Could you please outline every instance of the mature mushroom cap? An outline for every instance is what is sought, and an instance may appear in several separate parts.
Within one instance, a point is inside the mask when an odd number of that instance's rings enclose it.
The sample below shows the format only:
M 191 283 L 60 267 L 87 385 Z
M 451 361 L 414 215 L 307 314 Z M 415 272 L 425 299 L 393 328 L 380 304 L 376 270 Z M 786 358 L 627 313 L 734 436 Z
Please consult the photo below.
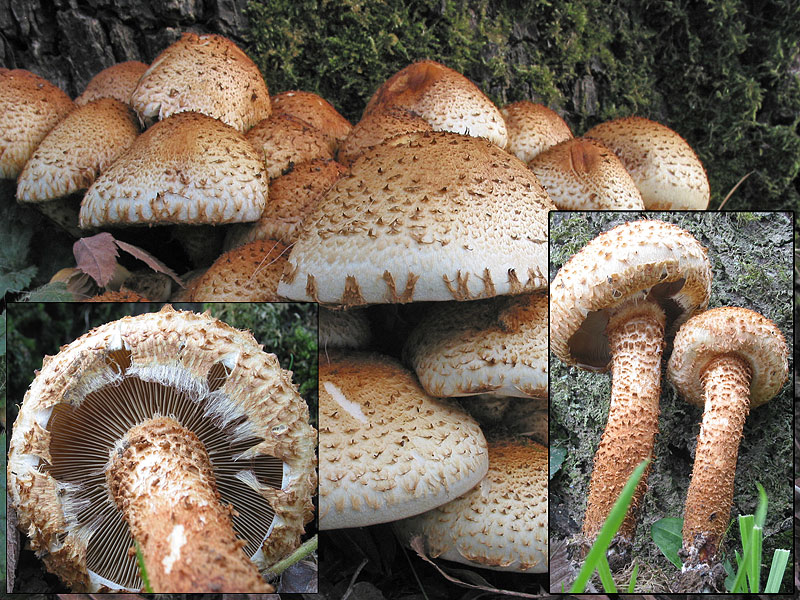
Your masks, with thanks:
M 243 133 L 271 114 L 270 98 L 266 83 L 257 67 L 249 57 L 229 39 L 215 34 L 197 34 L 187 32 L 177 41 L 165 49 L 152 63 L 139 82 L 132 94 L 130 103 L 141 119 L 148 124 L 179 112 L 196 111 L 217 118 Z
M 435 61 L 425 60 L 410 65 L 393 75 L 373 94 L 366 107 L 362 118 L 373 112 L 382 111 L 394 106 L 403 107 L 416 113 L 430 123 L 435 131 L 446 131 L 488 139 L 503 149 L 507 143 L 507 133 L 505 121 L 497 108 L 475 84 L 461 74 Z
M 330 352 L 328 361 L 321 361 L 319 374 L 320 406 L 319 472 L 320 480 L 320 530 L 363 526 L 393 521 L 420 513 L 445 503 L 466 492 L 485 476 L 488 465 L 486 442 L 477 423 L 453 405 L 425 394 L 413 374 L 393 359 L 375 354 Z
M 425 549 L 429 555 L 473 566 L 497 570 L 536 573 L 547 572 L 548 565 L 548 450 L 540 444 L 517 441 L 489 442 L 489 467 L 486 477 L 470 491 L 455 500 L 425 513 L 396 523 L 395 528 L 401 538 L 408 544 L 417 536 L 422 536 Z
M 321 130 L 334 139 L 338 145 L 346 138 L 352 128 L 351 123 L 345 119 L 327 100 L 316 94 L 311 92 L 291 90 L 283 92 L 271 97 L 273 114 L 287 114 L 300 119 Z
M 322 353 L 334 348 L 363 349 L 369 347 L 372 337 L 370 322 L 365 310 L 357 308 L 346 310 L 334 310 L 324 307 L 319 307 L 319 348 Z
M 192 296 L 193 301 L 272 302 L 283 300 L 276 292 L 277 287 L 285 266 L 289 248 L 281 242 L 266 239 L 255 241 L 233 249 L 220 256 L 202 276 L 195 286 Z
M 520 161 L 487 141 L 446 132 L 432 132 L 391 139 L 367 152 L 354 163 L 349 174 L 340 179 L 317 203 L 314 213 L 305 221 L 278 292 L 285 297 L 352 306 L 370 303 L 400 303 L 425 300 L 465 300 L 528 292 L 546 287 L 547 211 L 555 208 L 534 176 Z
M 139 61 L 126 61 L 111 66 L 102 70 L 91 79 L 84 90 L 75 100 L 75 104 L 80 106 L 101 98 L 114 98 L 130 106 L 132 94 L 142 76 L 148 69 L 148 65 Z
M 399 135 L 420 132 L 433 131 L 432 127 L 425 119 L 404 107 L 394 106 L 381 111 L 377 111 L 364 116 L 355 126 L 341 145 L 337 156 L 340 161 L 346 164 L 350 164 L 367 150 L 389 139 Z
M 589 138 L 572 138 L 558 144 L 540 153 L 528 163 L 529 168 L 533 171 L 556 206 L 561 210 L 643 210 L 644 206 L 641 195 L 633 180 L 617 156 L 599 141 Z
M 129 107 L 116 99 L 103 98 L 78 107 L 54 127 L 41 143 L 25 166 L 18 180 L 17 199 L 22 202 L 41 202 L 65 196 L 78 191 L 87 189 L 101 172 L 105 171 L 134 141 L 140 132 L 135 116 Z
M 752 310 L 738 307 L 720 307 L 700 313 L 684 323 L 676 335 L 673 350 L 668 365 L 668 375 L 682 397 L 695 404 L 702 407 L 705 401 L 701 379 L 710 362 L 722 355 L 734 355 L 746 361 L 751 369 L 750 392 L 750 407 L 754 408 L 768 401 L 778 393 L 788 376 L 788 348 L 784 337 L 780 330 L 771 320 Z
M 118 291 L 111 290 L 103 292 L 102 294 L 96 295 L 85 300 L 87 302 L 149 302 L 149 299 L 129 289 L 122 288 Z
M 28 71 L 20 69 L 0 69 L 0 179 L 15 179 L 19 174 L 34 151 L 51 129 L 76 106 L 65 92 L 44 79 Z
M 299 230 L 304 220 L 312 211 L 320 196 L 326 192 L 348 169 L 332 159 L 315 159 L 295 165 L 289 172 L 279 176 L 270 182 L 268 198 L 264 212 L 257 222 L 231 226 L 226 236 L 225 247 L 229 249 L 259 239 L 276 239 L 290 246 L 296 241 Z
M 422 385 L 429 394 L 440 397 L 461 396 L 489 393 L 501 396 L 534 397 L 546 397 L 548 381 L 548 297 L 543 294 L 528 294 L 520 296 L 494 298 L 466 303 L 447 302 L 433 307 L 411 333 L 403 350 L 406 359 L 418 376 Z
M 296 164 L 320 158 L 325 159 L 333 159 L 335 155 L 335 147 L 333 141 L 322 131 L 297 118 L 287 114 L 277 114 L 259 122 L 247 132 L 246 138 L 254 147 L 265 164 L 267 173 L 270 179 L 276 178 Z
M 543 105 L 527 101 L 520 101 L 506 105 L 500 109 L 508 130 L 508 142 L 506 150 L 527 163 L 540 153 L 555 145 L 573 137 L 571 130 L 565 121 L 554 111 Z
M 586 132 L 583 137 L 598 138 L 619 157 L 640 190 L 646 210 L 706 210 L 710 200 L 710 188 L 708 178 L 702 163 L 688 143 L 675 131 L 659 123 L 640 117 L 627 117 L 599 124 Z
M 559 271 L 550 286 L 550 348 L 559 359 L 568 364 L 594 370 L 607 370 L 611 359 L 605 331 L 609 318 L 608 309 L 639 299 L 655 301 L 661 306 L 674 330 L 695 312 L 704 310 L 710 299 L 711 269 L 705 248 L 688 232 L 672 224 L 652 219 L 626 223 L 599 235 L 568 261 Z
M 303 527 L 313 516 L 311 496 L 316 485 L 314 470 L 314 430 L 308 425 L 308 407 L 296 391 L 289 372 L 281 370 L 276 356 L 265 353 L 250 334 L 233 328 L 209 316 L 177 311 L 166 305 L 160 312 L 128 317 L 98 327 L 63 348 L 57 356 L 44 358 L 43 366 L 27 392 L 13 429 L 8 462 L 8 491 L 33 549 L 42 556 L 47 568 L 61 577 L 73 591 L 142 588 L 138 570 L 128 551 L 132 544 L 126 525 L 108 491 L 104 470 L 112 451 L 126 431 L 155 414 L 170 415 L 199 437 L 211 458 L 222 503 L 234 504 L 233 524 L 247 555 L 262 569 L 298 546 Z M 208 563 L 209 579 L 220 565 Z
M 254 149 L 240 133 L 216 119 L 199 113 L 187 112 L 174 115 L 158 123 L 138 137 L 128 151 L 95 181 L 84 197 L 80 215 L 81 227 L 96 227 L 113 224 L 156 224 L 163 223 L 212 224 L 253 221 L 261 216 L 266 202 L 267 180 L 263 165 Z

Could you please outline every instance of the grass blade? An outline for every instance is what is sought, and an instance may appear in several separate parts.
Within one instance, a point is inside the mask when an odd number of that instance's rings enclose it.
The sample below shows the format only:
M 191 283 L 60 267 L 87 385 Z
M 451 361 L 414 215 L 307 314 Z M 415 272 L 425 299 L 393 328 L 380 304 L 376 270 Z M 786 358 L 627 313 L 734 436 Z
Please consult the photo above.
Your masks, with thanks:
M 774 552 L 772 562 L 767 582 L 763 593 L 779 593 L 780 584 L 782 580 L 788 561 L 790 554 L 788 550 L 782 549 L 778 549 Z
M 617 591 L 606 556 L 603 554 L 597 568 L 598 573 L 605 592 L 608 593 L 617 593 Z
M 634 567 L 632 572 L 631 577 L 627 590 L 627 594 L 633 594 L 635 587 L 637 579 L 639 567 L 638 562 Z
M 748 569 L 748 580 L 751 593 L 759 593 L 763 535 L 762 528 L 758 526 L 754 526 L 752 530 L 751 539 L 751 544 L 750 559 Z
M 768 501 L 766 493 L 763 487 L 760 483 L 756 483 L 759 496 L 759 500 L 755 515 L 755 525 L 763 528 L 765 522 L 767 510 Z

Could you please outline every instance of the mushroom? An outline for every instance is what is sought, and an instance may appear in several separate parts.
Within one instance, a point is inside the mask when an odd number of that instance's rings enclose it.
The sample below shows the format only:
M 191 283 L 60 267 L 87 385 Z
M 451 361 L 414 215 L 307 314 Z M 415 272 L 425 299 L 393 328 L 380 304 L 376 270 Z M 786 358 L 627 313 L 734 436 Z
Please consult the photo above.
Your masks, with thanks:
M 546 106 L 528 101 L 520 101 L 503 106 L 500 111 L 505 121 L 508 133 L 508 142 L 506 150 L 520 158 L 523 162 L 528 163 L 538 154 L 557 144 L 572 138 L 573 134 L 567 124 L 557 113 Z
M 404 355 L 428 393 L 438 397 L 469 396 L 486 393 L 498 396 L 535 397 L 547 397 L 547 336 L 548 300 L 546 294 L 526 294 L 518 296 L 500 297 L 464 303 L 448 302 L 432 307 L 412 332 L 403 349 Z
M 319 348 L 321 353 L 325 353 L 329 349 L 337 348 L 358 349 L 364 349 L 369 346 L 372 338 L 370 322 L 365 309 L 335 310 L 324 307 L 319 307 Z
M 346 138 L 352 128 L 351 124 L 326 100 L 313 92 L 291 90 L 280 93 L 271 97 L 271 102 L 273 114 L 287 114 L 305 121 L 313 127 L 322 131 L 333 138 L 337 146 Z
M 588 130 L 583 136 L 599 139 L 619 157 L 640 190 L 645 209 L 650 210 L 705 210 L 710 200 L 710 188 L 708 178 L 702 163 L 688 143 L 676 132 L 664 125 L 641 117 L 628 117 L 602 123 Z
M 617 156 L 599 141 L 589 138 L 572 138 L 544 150 L 527 164 L 537 177 L 558 209 L 563 210 L 639 210 L 644 208 L 641 195 L 635 183 Z
M 383 110 L 374 112 L 364 116 L 352 129 L 347 137 L 340 146 L 337 157 L 342 163 L 350 165 L 366 151 L 388 139 L 401 135 L 419 132 L 433 131 L 433 127 L 423 118 L 410 110 L 398 106 L 394 106 Z
M 167 306 L 159 312 L 128 317 L 98 327 L 43 360 L 43 366 L 27 392 L 12 432 L 8 462 L 8 489 L 22 528 L 49 570 L 61 577 L 73 591 L 139 590 L 143 585 L 131 548 L 135 540 L 140 545 L 152 587 L 157 592 L 269 591 L 258 572 L 298 547 L 304 525 L 313 515 L 315 431 L 310 426 L 307 406 L 274 355 L 265 353 L 249 333 L 239 331 L 207 315 L 176 311 Z
M 476 85 L 460 73 L 432 60 L 423 60 L 407 66 L 388 79 L 371 97 L 362 115 L 362 119 L 373 113 L 393 107 L 401 107 L 416 113 L 428 122 L 435 131 L 447 131 L 487 139 L 503 149 L 507 143 L 507 132 L 504 119 L 497 108 Z
M 676 336 L 667 374 L 680 395 L 693 404 L 704 407 L 691 481 L 687 494 L 683 532 L 683 550 L 687 556 L 686 566 L 710 565 L 717 561 L 723 536 L 728 525 L 734 490 L 734 479 L 739 445 L 745 420 L 750 410 L 767 402 L 779 392 L 788 376 L 788 347 L 780 329 L 769 319 L 749 309 L 736 307 L 722 307 L 709 310 L 693 317 L 682 325 Z
M 546 287 L 547 210 L 555 208 L 536 179 L 523 163 L 488 141 L 447 132 L 428 132 L 394 138 L 376 146 L 356 160 L 349 173 L 340 179 L 317 203 L 313 213 L 305 220 L 277 293 L 287 298 L 350 306 L 374 303 L 402 303 L 427 300 L 467 300 L 528 292 Z
M 485 476 L 488 466 L 486 442 L 477 423 L 454 405 L 427 395 L 411 372 L 394 359 L 376 354 L 338 351 L 329 353 L 329 361 L 322 360 L 319 370 L 320 410 L 320 477 L 319 526 L 321 530 L 357 527 L 392 521 L 418 514 L 445 503 L 468 491 Z
M 612 386 L 608 422 L 595 455 L 583 531 L 589 543 L 593 541 L 629 476 L 641 461 L 652 456 L 658 423 L 662 350 L 665 331 L 669 333 L 696 312 L 706 308 L 710 294 L 711 270 L 706 251 L 691 234 L 674 225 L 654 220 L 628 222 L 596 237 L 558 271 L 550 287 L 550 347 L 554 354 L 566 364 L 597 371 L 612 370 Z M 632 540 L 636 524 L 636 512 L 646 487 L 644 477 L 634 495 L 630 510 L 618 532 L 619 549 L 623 554 L 627 542 Z
M 231 40 L 216 34 L 197 34 L 188 32 L 158 55 L 141 78 L 131 96 L 130 103 L 143 122 L 149 125 L 155 121 L 183 111 L 194 111 L 214 117 L 243 133 L 271 114 L 270 96 L 266 84 L 256 64 Z
M 441 506 L 420 515 L 402 520 L 393 525 L 403 543 L 410 544 L 416 537 L 421 537 L 427 554 L 467 565 L 496 570 L 529 573 L 544 573 L 548 567 L 548 471 L 548 449 L 537 443 L 509 440 L 488 442 L 489 468 L 485 477 L 467 493 Z
M 132 94 L 142 76 L 148 70 L 148 65 L 139 61 L 126 61 L 111 66 L 100 71 L 91 79 L 84 90 L 75 100 L 75 104 L 80 106 L 101 98 L 114 98 L 125 104 L 130 106 Z
M 53 127 L 69 113 L 76 106 L 67 94 L 46 80 L 28 71 L 20 69 L 0 69 L 0 140 L 0 179 L 16 179 L 33 152 Z

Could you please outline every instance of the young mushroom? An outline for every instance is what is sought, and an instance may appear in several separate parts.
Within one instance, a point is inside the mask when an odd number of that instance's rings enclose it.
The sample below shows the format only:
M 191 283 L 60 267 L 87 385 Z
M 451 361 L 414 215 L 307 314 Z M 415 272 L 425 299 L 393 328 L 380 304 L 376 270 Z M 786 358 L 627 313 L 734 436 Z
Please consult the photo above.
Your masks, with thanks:
M 672 354 L 668 364 L 668 376 L 680 394 L 689 402 L 705 407 L 698 438 L 693 471 L 686 501 L 683 534 L 683 549 L 687 559 L 684 567 L 699 567 L 717 562 L 722 538 L 728 524 L 733 498 L 735 473 L 739 446 L 745 420 L 750 410 L 767 402 L 779 392 L 788 375 L 788 348 L 781 330 L 769 319 L 751 310 L 737 307 L 724 307 L 713 309 L 695 316 L 686 322 L 677 333 Z
M 705 250 L 691 234 L 674 225 L 659 221 L 644 220 L 626 223 L 598 236 L 567 262 L 556 275 L 550 287 L 550 345 L 555 355 L 567 364 L 598 371 L 611 370 L 612 384 L 608 422 L 595 455 L 583 531 L 588 542 L 593 541 L 630 475 L 641 461 L 652 456 L 658 424 L 662 351 L 665 333 L 708 305 L 712 270 Z M 630 510 L 618 532 L 618 548 L 622 554 L 635 533 L 637 509 L 646 488 L 644 477 L 634 496 Z
M 58 575 L 74 591 L 136 591 L 143 586 L 132 548 L 138 541 L 153 589 L 157 592 L 266 592 L 272 588 L 258 574 L 299 545 L 303 527 L 313 514 L 315 432 L 308 422 L 308 408 L 275 356 L 264 352 L 249 333 L 239 331 L 207 315 L 176 311 L 168 306 L 159 312 L 127 317 L 96 328 L 49 357 L 28 390 L 14 426 L 8 461 L 8 490 L 31 545 L 50 571 Z

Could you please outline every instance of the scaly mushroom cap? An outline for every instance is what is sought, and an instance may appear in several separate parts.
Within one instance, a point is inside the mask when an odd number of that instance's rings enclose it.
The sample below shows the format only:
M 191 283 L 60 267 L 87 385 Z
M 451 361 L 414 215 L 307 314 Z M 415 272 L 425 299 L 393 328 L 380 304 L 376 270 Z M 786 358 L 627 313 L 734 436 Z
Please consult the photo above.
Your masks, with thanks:
M 702 375 L 711 361 L 722 355 L 735 355 L 747 362 L 751 369 L 750 392 L 750 407 L 754 408 L 768 401 L 778 393 L 788 376 L 788 349 L 785 339 L 780 330 L 771 320 L 749 309 L 736 307 L 720 307 L 695 315 L 682 326 L 676 335 L 672 354 L 668 364 L 668 375 L 682 397 L 691 402 L 702 407 L 704 402 Z
M 225 247 L 230 249 L 258 239 L 276 239 L 290 246 L 295 242 L 303 221 L 312 211 L 316 202 L 348 169 L 332 159 L 316 159 L 295 165 L 289 172 L 279 176 L 270 182 L 268 198 L 264 212 L 257 222 L 231 226 L 226 236 Z
M 430 124 L 435 131 L 446 131 L 487 139 L 504 149 L 507 143 L 507 133 L 505 121 L 497 108 L 475 84 L 461 74 L 434 61 L 425 60 L 410 65 L 393 75 L 373 94 L 366 107 L 362 118 L 373 112 L 381 111 L 394 106 L 403 107 L 418 114 Z
M 335 310 L 319 307 L 319 348 L 321 353 L 325 353 L 329 349 L 337 348 L 364 349 L 368 347 L 372 338 L 369 320 L 364 309 Z
M 433 131 L 431 125 L 424 119 L 415 113 L 402 107 L 394 106 L 381 111 L 377 111 L 365 116 L 355 125 L 350 133 L 341 145 L 337 156 L 340 161 L 346 164 L 350 164 L 367 150 L 389 139 L 400 135 L 419 132 Z
M 176 311 L 167 306 L 159 312 L 124 318 L 98 327 L 63 348 L 57 356 L 44 358 L 43 366 L 27 392 L 13 429 L 8 460 L 8 489 L 32 548 L 41 555 L 48 569 L 60 576 L 73 591 L 120 589 L 139 590 L 142 585 L 135 559 L 127 552 L 132 545 L 128 528 L 109 492 L 104 471 L 111 454 L 127 431 L 155 415 L 170 415 L 199 438 L 212 462 L 221 502 L 234 505 L 233 526 L 247 555 L 262 569 L 298 546 L 304 525 L 313 515 L 311 496 L 317 484 L 314 472 L 314 430 L 308 424 L 308 407 L 296 391 L 289 372 L 281 370 L 276 356 L 265 353 L 249 333 L 237 330 L 205 314 Z M 210 581 L 221 564 L 207 563 Z
M 429 394 L 440 397 L 462 396 L 490 393 L 500 396 L 543 397 L 547 394 L 548 360 L 547 356 L 548 340 L 547 326 L 548 300 L 545 294 L 528 294 L 514 297 L 501 297 L 465 303 L 448 302 L 432 308 L 411 333 L 404 348 L 404 356 L 419 378 L 422 385 Z
M 598 138 L 619 157 L 638 187 L 647 210 L 705 210 L 710 200 L 710 188 L 707 175 L 701 162 L 691 147 L 678 133 L 659 123 L 640 117 L 627 117 L 599 124 L 586 132 L 583 137 Z
M 147 64 L 137 61 L 127 61 L 110 66 L 102 70 L 91 79 L 82 93 L 75 100 L 75 104 L 80 106 L 101 98 L 114 98 L 130 106 L 132 94 L 142 76 L 148 68 Z
M 28 71 L 20 69 L 0 69 L 0 179 L 16 179 L 30 157 L 49 131 L 76 106 L 66 93 L 44 79 Z
M 352 128 L 351 123 L 344 118 L 328 101 L 316 94 L 311 92 L 293 90 L 280 93 L 271 97 L 273 114 L 288 114 L 304 121 L 324 132 L 335 140 L 338 146 L 347 136 Z
M 507 105 L 500 109 L 508 130 L 508 142 L 506 151 L 515 155 L 524 162 L 528 163 L 537 155 L 550 147 L 574 137 L 571 130 L 564 120 L 554 111 L 543 105 L 527 101 L 520 101 Z
M 645 220 L 626 223 L 600 235 L 589 243 L 560 269 L 550 286 L 550 348 L 559 359 L 568 364 L 594 370 L 607 370 L 611 359 L 605 332 L 609 317 L 608 310 L 637 298 L 655 301 L 664 309 L 669 324 L 675 329 L 694 313 L 705 309 L 710 297 L 711 269 L 705 248 L 688 232 L 674 225 L 656 220 Z
M 349 174 L 340 179 L 317 203 L 314 213 L 305 221 L 289 259 L 289 265 L 278 290 L 281 296 L 349 306 L 372 303 L 399 303 L 427 300 L 465 300 L 528 292 L 546 287 L 547 212 L 555 208 L 534 176 L 520 161 L 487 141 L 445 132 L 406 135 L 386 142 L 363 154 L 353 165 Z
M 131 146 L 139 133 L 136 117 L 128 106 L 115 99 L 103 98 L 78 107 L 54 127 L 41 143 L 25 166 L 18 180 L 17 199 L 22 202 L 41 202 L 65 196 L 78 191 L 87 189 L 101 172 L 105 171 L 121 154 Z
M 393 359 L 375 354 L 329 352 L 329 361 L 321 360 L 319 376 L 320 403 L 319 474 L 320 480 L 319 525 L 321 530 L 364 526 L 392 521 L 418 514 L 447 502 L 466 492 L 483 478 L 488 467 L 486 442 L 477 423 L 453 405 L 425 394 L 413 374 Z
M 107 302 L 149 302 L 150 300 L 133 291 L 124 288 L 117 291 L 107 291 L 101 294 L 89 298 L 84 301 L 88 302 L 98 303 Z
M 195 111 L 217 118 L 243 133 L 271 114 L 270 98 L 266 83 L 257 67 L 249 57 L 229 39 L 215 34 L 184 33 L 180 39 L 165 49 L 153 62 L 141 78 L 130 99 L 131 105 L 142 121 L 149 124 L 179 112 Z
M 322 131 L 297 118 L 287 114 L 276 114 L 258 123 L 246 133 L 246 138 L 256 149 L 265 165 L 269 179 L 275 179 L 296 164 L 317 159 L 334 159 L 335 149 L 333 141 Z
M 193 301 L 200 302 L 234 301 L 249 302 L 273 302 L 283 300 L 276 292 L 277 287 L 285 266 L 289 250 L 287 246 L 277 241 L 264 239 L 255 241 L 226 252 L 214 262 L 196 284 L 192 297 Z
M 507 441 L 489 443 L 489 467 L 486 477 L 470 491 L 453 501 L 420 515 L 397 522 L 395 528 L 401 538 L 408 544 L 415 537 L 422 536 L 427 554 L 468 565 L 497 570 L 530 573 L 544 573 L 548 567 L 548 451 L 544 446 L 534 443 Z
M 158 123 L 138 137 L 128 151 L 97 179 L 87 192 L 81 206 L 80 221 L 83 228 L 117 224 L 213 224 L 254 221 L 261 216 L 266 202 L 267 179 L 263 164 L 255 150 L 239 132 L 214 118 L 195 112 L 177 113 Z
M 607 148 L 600 141 L 588 138 L 572 138 L 543 151 L 527 164 L 537 177 L 556 206 L 561 210 L 642 210 L 644 207 L 641 195 L 633 180 L 617 156 Z

